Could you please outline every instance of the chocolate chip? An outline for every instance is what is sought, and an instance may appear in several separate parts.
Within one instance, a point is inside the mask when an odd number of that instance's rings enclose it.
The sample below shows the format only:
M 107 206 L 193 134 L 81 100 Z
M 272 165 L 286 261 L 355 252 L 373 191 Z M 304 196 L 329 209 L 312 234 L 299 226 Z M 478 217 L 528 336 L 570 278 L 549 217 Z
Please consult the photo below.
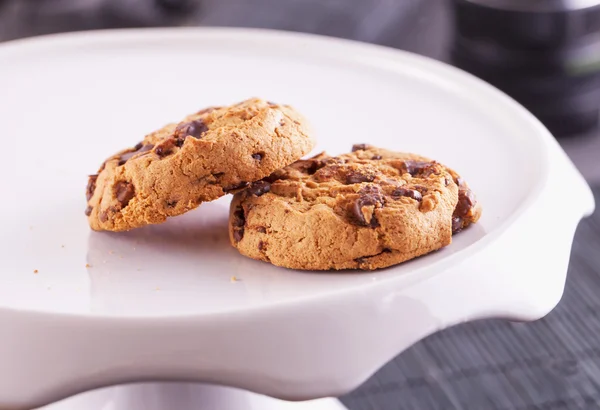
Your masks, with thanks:
M 116 183 L 114 190 L 117 201 L 120 203 L 122 208 L 126 207 L 135 194 L 135 190 L 133 184 L 125 181 L 120 181 Z
M 379 188 L 375 186 L 366 186 L 359 191 L 359 196 L 355 201 L 351 209 L 352 218 L 356 224 L 363 226 L 369 226 L 373 228 L 379 226 L 379 224 L 374 214 L 372 216 L 368 223 L 363 213 L 363 207 L 383 205 L 384 199 L 382 194 Z
M 459 188 L 458 197 L 458 201 L 455 209 L 453 214 L 452 225 L 452 230 L 454 234 L 462 230 L 463 218 L 467 216 L 476 203 L 476 200 L 471 190 L 465 187 L 464 181 L 459 178 L 461 177 L 456 177 L 455 181 L 459 186 L 463 186 L 463 188 Z
M 309 175 L 313 175 L 315 173 L 320 169 L 326 166 L 325 160 L 313 159 L 304 160 L 299 160 L 290 166 L 301 172 L 305 173 Z
M 252 183 L 252 185 L 245 191 L 249 193 L 249 194 L 254 195 L 258 197 L 270 191 L 271 184 L 269 182 L 262 180 L 264 181 L 259 181 Z
M 454 212 L 454 216 L 459 217 L 465 217 L 469 212 L 476 202 L 474 195 L 470 189 L 460 189 L 458 195 L 458 201 Z
M 152 150 L 155 146 L 152 144 L 143 145 L 142 143 L 138 143 L 134 148 L 134 150 L 125 153 L 120 156 L 118 166 L 124 165 L 127 161 L 133 157 L 134 155 Z
M 93 208 L 94 207 L 88 206 L 87 207 L 85 211 L 85 214 L 86 216 L 90 216 L 92 212 Z
M 384 198 L 379 187 L 373 185 L 369 185 L 360 189 L 359 193 L 364 200 L 366 205 L 375 205 L 376 203 L 383 204 Z
M 372 146 L 371 145 L 362 143 L 363 144 L 354 144 L 352 147 L 352 152 L 360 151 L 365 150 L 372 148 Z
M 346 175 L 345 179 L 345 183 L 348 184 L 353 184 L 365 182 L 371 182 L 375 179 L 374 175 L 365 174 L 355 170 L 350 170 Z
M 414 189 L 410 189 L 399 187 L 394 190 L 391 194 L 391 196 L 395 198 L 404 197 L 408 197 L 413 199 L 417 201 L 421 201 L 422 200 L 422 196 L 420 192 Z
M 264 153 L 262 152 L 258 152 L 260 153 L 255 153 L 251 155 L 253 159 L 258 160 L 256 161 L 261 161 L 263 159 Z
M 244 209 L 240 206 L 238 206 L 233 213 L 233 219 L 232 223 L 233 231 L 233 236 L 236 242 L 241 241 L 244 235 L 245 223 L 245 216 Z
M 377 228 L 379 226 L 379 222 L 376 217 L 374 213 L 372 217 L 371 215 L 371 221 L 368 226 L 370 227 L 368 228 Z
M 178 204 L 178 200 L 167 200 L 166 202 L 166 206 L 169 208 L 173 208 Z
M 200 139 L 204 132 L 209 131 L 207 126 L 202 119 L 198 119 L 185 123 L 179 124 L 176 129 L 175 132 L 176 137 L 180 140 L 183 145 L 183 141 L 189 136 Z
M 266 233 L 266 228 L 262 226 L 260 226 L 256 228 L 259 233 L 264 233 L 262 234 Z
M 328 164 L 328 165 L 324 167 L 319 169 L 318 171 L 314 173 L 312 177 L 315 181 L 320 182 L 324 182 L 329 181 L 335 179 L 339 180 L 341 178 L 343 179 L 339 182 L 346 182 L 346 175 L 347 171 L 341 170 L 339 165 Z
M 266 249 L 266 245 L 261 239 L 258 244 L 258 248 L 260 251 L 264 251 Z
M 242 182 L 228 186 L 222 188 L 224 192 L 229 192 L 241 189 L 249 186 L 249 182 L 242 181 Z
M 375 155 L 370 159 L 373 160 L 378 160 L 382 159 L 382 156 L 380 155 Z
M 161 158 L 162 158 L 171 154 L 176 146 L 176 142 L 175 138 L 171 137 L 167 139 L 158 144 L 155 149 L 155 153 Z
M 88 178 L 88 182 L 86 190 L 86 197 L 88 201 L 91 199 L 95 191 L 97 178 L 99 178 L 98 177 L 97 173 L 96 175 L 90 175 Z
M 447 175 L 444 179 L 444 185 L 447 186 L 448 186 L 450 182 L 450 178 L 447 177 Z
M 408 160 L 403 162 L 404 171 L 408 173 L 412 176 L 418 176 L 427 177 L 433 173 L 433 167 L 434 163 L 430 162 L 422 161 Z
M 99 218 L 101 222 L 106 222 L 108 219 L 108 215 L 107 211 L 104 211 L 100 213 Z
M 452 220 L 452 232 L 453 234 L 458 232 L 462 229 L 462 225 L 463 219 L 460 217 L 453 217 Z
M 318 170 L 326 166 L 326 162 L 319 160 L 308 160 L 307 162 L 307 166 L 305 170 L 307 174 L 311 175 L 315 174 Z

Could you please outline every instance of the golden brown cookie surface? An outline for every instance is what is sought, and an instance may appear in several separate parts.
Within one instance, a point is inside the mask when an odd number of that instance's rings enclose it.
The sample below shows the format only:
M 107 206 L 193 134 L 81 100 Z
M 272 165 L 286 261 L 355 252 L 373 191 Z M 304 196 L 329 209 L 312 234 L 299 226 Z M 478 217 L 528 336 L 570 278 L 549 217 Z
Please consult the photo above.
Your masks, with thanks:
M 417 155 L 393 152 L 363 145 L 353 146 L 353 152 L 336 157 L 320 154 L 308 160 L 301 160 L 252 185 L 244 191 L 236 193 L 231 205 L 229 228 L 231 242 L 243 255 L 293 269 L 325 270 L 332 269 L 375 269 L 390 266 L 436 250 L 451 243 L 452 234 L 477 221 L 481 213 L 481 208 L 465 182 L 453 171 L 438 163 Z
M 179 215 L 197 207 L 200 203 L 213 200 L 267 176 L 274 171 L 293 162 L 309 152 L 314 145 L 311 130 L 305 119 L 291 107 L 272 103 L 258 99 L 251 99 L 228 107 L 216 107 L 205 109 L 187 117 L 180 123 L 168 125 L 148 135 L 133 148 L 122 151 L 106 160 L 96 175 L 90 176 L 87 189 L 88 206 L 86 210 L 90 226 L 95 230 L 123 231 L 149 224 L 163 223 L 167 217 Z

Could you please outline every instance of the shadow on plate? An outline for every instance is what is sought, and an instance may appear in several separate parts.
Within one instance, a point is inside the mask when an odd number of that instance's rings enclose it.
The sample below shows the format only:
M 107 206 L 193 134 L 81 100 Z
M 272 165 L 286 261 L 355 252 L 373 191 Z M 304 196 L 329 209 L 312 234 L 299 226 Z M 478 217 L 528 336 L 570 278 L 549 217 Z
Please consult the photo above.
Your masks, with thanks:
M 483 226 L 476 225 L 455 236 L 455 243 L 441 250 L 394 267 L 371 272 L 353 271 L 298 271 L 278 267 L 242 256 L 230 245 L 227 230 L 229 202 L 225 199 L 202 205 L 199 209 L 169 220 L 163 224 L 145 227 L 122 233 L 94 232 L 89 233 L 87 263 L 92 266 L 88 271 L 90 275 L 92 310 L 104 314 L 160 315 L 181 314 L 192 314 L 235 309 L 243 309 L 305 297 L 311 297 L 357 286 L 364 286 L 375 281 L 384 280 L 405 274 L 444 258 L 466 247 L 486 235 Z

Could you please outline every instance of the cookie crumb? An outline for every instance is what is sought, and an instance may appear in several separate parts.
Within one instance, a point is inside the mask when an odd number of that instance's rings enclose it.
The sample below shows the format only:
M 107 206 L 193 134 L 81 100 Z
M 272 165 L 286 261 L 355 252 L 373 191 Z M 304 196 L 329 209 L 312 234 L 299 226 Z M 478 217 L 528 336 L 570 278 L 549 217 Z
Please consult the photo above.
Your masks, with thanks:
M 65 248 L 65 247 L 64 243 L 62 246 L 61 244 L 61 248 Z
M 91 268 L 91 265 L 86 263 L 85 267 L 87 268 Z
M 33 272 L 34 274 L 38 274 L 39 272 L 36 268 Z
M 111 250 L 110 249 L 109 254 L 114 254 L 114 252 L 115 251 Z
M 230 281 L 232 283 L 234 283 L 240 281 L 242 280 L 240 279 L 235 276 L 231 276 Z
M 157 288 L 156 286 L 155 291 L 160 291 L 161 290 L 158 286 Z
M 141 268 L 137 268 L 136 271 L 141 271 Z

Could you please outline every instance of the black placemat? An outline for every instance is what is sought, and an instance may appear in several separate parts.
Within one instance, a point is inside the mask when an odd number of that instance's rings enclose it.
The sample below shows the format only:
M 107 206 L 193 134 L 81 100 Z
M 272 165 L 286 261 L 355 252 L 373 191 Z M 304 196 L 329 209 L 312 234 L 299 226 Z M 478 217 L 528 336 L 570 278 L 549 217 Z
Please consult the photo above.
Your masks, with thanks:
M 575 236 L 565 293 L 558 307 L 543 319 L 530 323 L 515 323 L 497 320 L 487 320 L 457 326 L 435 334 L 411 347 L 385 366 L 360 388 L 341 399 L 350 410 L 525 410 L 600 409 L 600 212 L 596 212 L 593 216 L 581 222 Z M 596 202 L 600 204 L 600 185 L 594 188 Z

